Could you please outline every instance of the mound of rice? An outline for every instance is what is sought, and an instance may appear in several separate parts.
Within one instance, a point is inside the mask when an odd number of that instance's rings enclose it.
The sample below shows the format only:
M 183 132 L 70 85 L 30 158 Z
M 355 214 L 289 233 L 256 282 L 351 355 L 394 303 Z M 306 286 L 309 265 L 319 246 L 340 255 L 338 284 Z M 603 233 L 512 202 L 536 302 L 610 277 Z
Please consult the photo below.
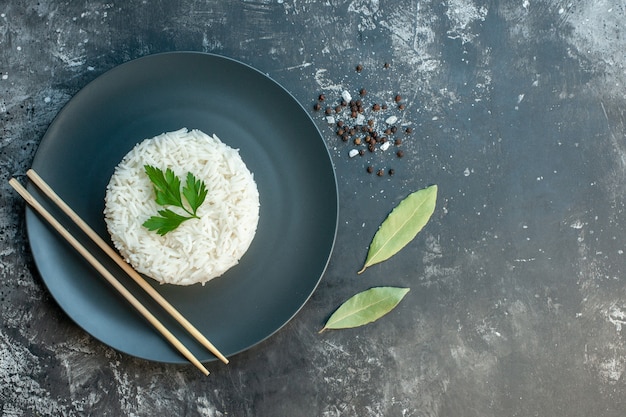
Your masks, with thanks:
M 185 285 L 204 282 L 219 276 L 238 263 L 251 244 L 256 231 L 259 215 L 259 195 L 253 176 L 239 155 L 238 151 L 224 144 L 215 135 L 211 137 L 198 130 L 189 131 L 185 128 L 177 131 L 165 133 L 137 144 L 123 159 L 117 167 L 107 187 L 105 201 L 105 220 L 114 245 L 125 259 L 138 271 L 162 283 Z M 145 221 L 162 209 L 168 208 L 183 215 L 182 209 L 157 205 L 152 183 L 145 172 L 144 165 L 151 165 L 164 171 L 169 168 L 180 178 L 182 186 L 189 171 L 207 185 L 208 193 L 204 203 L 198 208 L 197 215 L 201 218 L 187 220 L 174 230 L 162 236 L 142 226 Z

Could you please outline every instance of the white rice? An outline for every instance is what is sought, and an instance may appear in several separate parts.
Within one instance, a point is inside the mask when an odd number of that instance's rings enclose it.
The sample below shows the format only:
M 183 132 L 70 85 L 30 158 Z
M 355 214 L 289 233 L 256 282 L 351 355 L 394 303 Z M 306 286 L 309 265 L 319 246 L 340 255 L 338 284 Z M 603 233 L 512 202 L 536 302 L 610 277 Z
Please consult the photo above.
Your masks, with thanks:
M 224 144 L 215 135 L 211 137 L 198 130 L 189 131 L 184 128 L 178 131 L 165 133 L 137 144 L 123 159 L 117 167 L 108 185 L 105 200 L 105 220 L 114 245 L 125 259 L 138 271 L 162 283 L 185 285 L 204 282 L 219 276 L 238 263 L 251 244 L 256 231 L 259 215 L 259 195 L 253 176 L 236 150 Z M 198 208 L 197 215 L 201 218 L 187 220 L 174 230 L 162 236 L 144 227 L 143 223 L 160 210 L 167 208 L 184 215 L 181 208 L 160 206 L 156 203 L 153 185 L 145 172 L 144 165 L 151 165 L 164 171 L 169 167 L 181 180 L 181 186 L 185 184 L 186 175 L 190 172 L 206 184 L 208 192 L 205 202 Z

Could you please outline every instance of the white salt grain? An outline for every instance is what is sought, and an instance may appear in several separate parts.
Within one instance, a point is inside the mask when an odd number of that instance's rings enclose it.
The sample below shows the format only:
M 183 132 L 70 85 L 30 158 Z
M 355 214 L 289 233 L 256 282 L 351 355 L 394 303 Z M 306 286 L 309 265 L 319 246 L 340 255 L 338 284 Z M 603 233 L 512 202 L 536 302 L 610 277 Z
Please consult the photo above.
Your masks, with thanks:
M 391 125 L 395 123 L 398 119 L 397 116 L 390 116 L 384 121 L 388 124 Z

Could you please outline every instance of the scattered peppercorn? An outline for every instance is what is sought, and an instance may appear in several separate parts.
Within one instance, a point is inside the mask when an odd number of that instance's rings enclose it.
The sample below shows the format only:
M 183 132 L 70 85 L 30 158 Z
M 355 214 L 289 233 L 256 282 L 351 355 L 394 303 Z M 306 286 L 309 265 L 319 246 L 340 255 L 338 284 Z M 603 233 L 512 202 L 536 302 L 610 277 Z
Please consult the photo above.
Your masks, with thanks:
M 353 143 L 356 148 L 351 149 L 349 154 L 351 158 L 357 155 L 370 159 L 369 164 L 373 158 L 377 160 L 391 154 L 382 151 L 388 149 L 390 144 L 396 144 L 395 154 L 399 158 L 404 158 L 404 152 L 400 146 L 404 141 L 395 135 L 401 128 L 407 136 L 414 130 L 410 127 L 403 127 L 397 126 L 393 123 L 399 116 L 398 112 L 405 109 L 405 103 L 400 94 L 395 94 L 392 100 L 387 103 L 379 97 L 380 103 L 366 102 L 365 97 L 372 94 L 362 87 L 354 99 L 346 92 L 332 102 L 324 93 L 320 93 L 312 106 L 313 110 L 318 111 L 324 109 L 328 121 L 336 125 L 336 134 L 343 142 Z M 392 168 L 376 168 L 372 166 L 366 166 L 366 171 L 381 177 L 386 175 L 393 176 L 396 171 Z M 366 157 L 367 152 L 373 153 L 381 148 L 380 156 L 374 155 Z M 357 72 L 361 72 L 365 67 L 359 63 L 355 68 Z M 386 69 L 392 67 L 388 61 L 382 66 Z M 388 109 L 395 109 L 395 115 Z M 374 113 L 383 110 L 382 114 Z

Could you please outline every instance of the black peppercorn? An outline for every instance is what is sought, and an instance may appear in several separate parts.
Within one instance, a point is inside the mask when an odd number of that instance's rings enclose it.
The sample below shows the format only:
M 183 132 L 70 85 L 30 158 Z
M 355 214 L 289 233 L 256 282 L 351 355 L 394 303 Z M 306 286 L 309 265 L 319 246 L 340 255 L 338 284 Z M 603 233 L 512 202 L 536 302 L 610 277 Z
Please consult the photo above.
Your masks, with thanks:
M 372 108 L 373 111 L 379 111 L 381 107 L 380 106 L 379 104 L 374 104 Z
M 359 93 L 361 96 L 365 96 L 367 94 L 367 90 L 364 88 L 362 88 L 359 92 Z
M 408 134 L 412 133 L 412 128 L 410 127 L 408 127 L 405 129 L 405 133 Z
M 385 173 L 383 169 L 379 169 L 377 172 L 377 175 L 380 176 L 384 176 Z
M 397 156 L 397 157 L 402 158 L 404 156 L 404 152 L 401 150 L 400 150 L 396 152 Z
M 361 138 L 358 137 L 354 139 L 354 144 L 358 146 L 359 144 L 360 146 L 362 142 Z
M 361 72 L 363 70 L 363 66 L 360 64 L 356 66 L 356 70 L 357 72 Z
M 402 99 L 403 98 L 399 95 L 396 95 L 394 99 L 397 103 L 401 101 Z
M 365 151 L 362 149 L 359 150 L 359 155 L 361 156 L 365 155 Z
M 405 105 L 402 103 L 398 105 L 398 109 L 400 110 L 404 110 L 405 109 Z
M 389 169 L 389 175 L 392 176 L 395 174 L 395 170 L 393 169 Z
M 318 98 L 320 100 L 318 101 L 323 101 L 325 100 L 325 96 L 324 94 L 320 94 Z
M 390 64 L 387 62 L 385 62 L 383 66 L 386 70 L 387 69 L 390 68 Z
M 330 115 L 332 113 L 332 109 L 329 107 L 328 106 L 325 110 L 326 115 Z
M 391 132 L 395 134 L 397 132 L 397 128 L 396 126 L 392 126 L 391 128 Z
M 321 108 L 321 107 L 319 103 L 315 103 L 313 107 L 313 108 L 315 111 L 319 111 Z
M 398 146 L 402 144 L 402 140 L 398 138 L 396 138 L 394 143 L 397 147 Z
M 371 166 L 368 166 L 366 170 L 367 170 L 368 173 L 372 173 L 374 170 L 375 169 Z

